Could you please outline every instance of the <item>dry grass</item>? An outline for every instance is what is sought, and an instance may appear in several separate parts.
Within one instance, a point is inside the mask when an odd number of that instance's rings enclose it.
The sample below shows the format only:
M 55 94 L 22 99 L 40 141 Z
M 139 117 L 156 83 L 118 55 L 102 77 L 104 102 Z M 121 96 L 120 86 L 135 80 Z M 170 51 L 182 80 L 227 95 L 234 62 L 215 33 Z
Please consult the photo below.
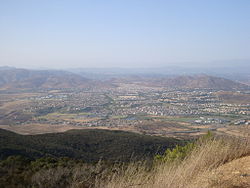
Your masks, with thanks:
M 226 187 L 236 187 L 229 177 L 226 181 L 220 181 L 214 172 L 217 168 L 226 163 L 250 154 L 250 141 L 249 136 L 244 138 L 215 138 L 204 141 L 198 143 L 194 150 L 182 161 L 175 161 L 171 163 L 164 163 L 156 165 L 153 169 L 147 171 L 146 165 L 141 163 L 133 163 L 117 171 L 107 178 L 97 179 L 95 187 L 110 188 L 125 188 L 129 187 L 138 188 L 193 188 Z M 241 187 L 250 187 L 250 183 L 246 185 L 242 185 Z

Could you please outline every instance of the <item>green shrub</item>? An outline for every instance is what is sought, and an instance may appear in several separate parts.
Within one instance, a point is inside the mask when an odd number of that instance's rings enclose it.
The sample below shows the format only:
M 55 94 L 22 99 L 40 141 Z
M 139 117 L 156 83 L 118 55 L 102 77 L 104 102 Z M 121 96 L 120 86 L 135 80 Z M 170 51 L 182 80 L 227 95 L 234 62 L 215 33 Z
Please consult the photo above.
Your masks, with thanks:
M 170 162 L 183 160 L 193 149 L 195 146 L 195 144 L 193 143 L 189 143 L 184 146 L 175 145 L 177 146 L 171 150 L 172 149 L 167 149 L 163 155 L 156 155 L 155 157 L 155 161 L 166 162 Z
M 208 131 L 207 134 L 201 137 L 196 141 L 198 142 L 193 142 L 189 143 L 184 146 L 176 145 L 175 148 L 171 149 L 167 149 L 163 155 L 156 155 L 154 159 L 156 163 L 157 162 L 171 162 L 176 161 L 178 162 L 182 160 L 186 157 L 187 157 L 190 152 L 199 144 L 203 143 L 213 138 L 211 131 Z

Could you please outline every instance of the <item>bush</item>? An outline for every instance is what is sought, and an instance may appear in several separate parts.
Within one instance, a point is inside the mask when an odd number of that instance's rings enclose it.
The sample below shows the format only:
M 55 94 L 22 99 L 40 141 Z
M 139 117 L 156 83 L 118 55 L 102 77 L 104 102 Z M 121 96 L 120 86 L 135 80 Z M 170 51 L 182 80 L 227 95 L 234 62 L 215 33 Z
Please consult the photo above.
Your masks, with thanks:
M 177 146 L 171 150 L 172 149 L 167 149 L 163 155 L 156 155 L 155 157 L 155 161 L 158 162 L 170 162 L 183 160 L 193 149 L 195 146 L 195 144 L 193 143 L 189 143 L 184 146 L 175 145 Z
M 198 139 L 198 141 L 194 143 L 194 142 L 189 143 L 183 146 L 177 145 L 172 149 L 167 149 L 163 155 L 156 155 L 154 159 L 154 160 L 156 163 L 161 162 L 174 162 L 172 161 L 178 162 L 186 158 L 194 149 L 198 145 L 206 142 L 212 139 L 213 137 L 213 136 L 210 130 L 209 132 L 208 130 L 207 134 Z

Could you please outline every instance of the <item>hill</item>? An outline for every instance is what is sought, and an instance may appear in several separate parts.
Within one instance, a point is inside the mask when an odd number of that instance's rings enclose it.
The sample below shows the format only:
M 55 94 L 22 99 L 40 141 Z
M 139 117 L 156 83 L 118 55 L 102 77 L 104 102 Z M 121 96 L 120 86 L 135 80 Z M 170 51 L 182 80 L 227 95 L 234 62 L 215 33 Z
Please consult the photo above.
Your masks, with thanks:
M 186 145 L 186 147 L 176 147 L 175 149 L 167 151 L 164 155 L 165 156 L 164 160 L 156 164 L 155 168 L 149 172 L 143 167 L 140 164 L 137 166 L 133 164 L 123 171 L 120 176 L 115 175 L 106 182 L 101 180 L 97 187 L 114 188 L 112 187 L 123 188 L 128 187 L 147 188 L 151 187 L 164 188 L 201 188 L 249 188 L 250 186 L 250 180 L 249 176 L 250 162 L 249 153 L 250 155 L 249 137 L 241 138 L 232 137 L 228 138 L 224 137 L 217 138 L 209 137 L 204 137 L 193 144 Z
M 21 69 L 9 67 L 0 67 L 0 88 L 9 89 L 51 89 L 70 88 L 74 88 L 113 87 L 120 83 L 134 83 L 148 86 L 153 87 L 162 87 L 174 89 L 203 89 L 226 90 L 242 90 L 249 89 L 250 86 L 242 83 L 219 77 L 204 75 L 196 75 L 190 76 L 191 75 L 178 76 L 143 75 L 127 75 L 122 74 L 116 78 L 104 79 L 106 81 L 95 79 L 91 79 L 84 77 L 80 74 L 65 71 L 45 70 L 35 70 Z M 94 78 L 100 78 L 97 74 Z
M 107 188 L 125 188 L 129 187 L 146 188 L 152 187 L 163 188 L 178 188 L 182 187 L 195 188 L 237 188 L 235 187 L 248 188 L 250 184 L 249 176 L 250 170 L 250 156 L 249 137 L 242 138 L 230 137 L 215 137 L 211 134 L 207 134 L 206 136 L 202 137 L 195 142 L 189 143 L 183 147 L 177 146 L 171 150 L 167 150 L 162 156 L 157 155 L 152 164 L 148 161 L 130 161 L 127 163 L 111 163 L 103 161 L 93 164 L 85 163 L 84 161 L 65 157 L 57 158 L 53 157 L 47 157 L 32 159 L 31 160 L 24 157 L 16 156 L 12 156 L 0 161 L 0 187 L 57 187 L 68 188 L 66 187 Z M 13 133 L 6 131 L 4 135 L 13 135 Z M 71 135 L 73 140 L 76 138 Z M 53 146 L 57 143 L 51 143 Z M 126 147 L 122 149 L 127 151 Z
M 211 180 L 218 183 L 212 185 L 212 186 L 216 187 L 216 184 L 218 188 L 219 187 L 218 185 L 226 187 L 237 187 L 242 188 L 249 187 L 250 185 L 250 156 L 246 156 L 238 159 L 236 159 L 220 166 L 216 169 L 211 172 L 205 179 L 204 177 L 204 182 L 212 182 Z
M 72 130 L 62 133 L 55 133 L 36 135 L 20 135 L 6 130 L 0 129 L 0 159 L 3 159 L 9 156 L 15 155 L 19 155 L 33 159 L 47 156 L 56 157 L 65 157 L 81 159 L 87 162 L 95 162 L 102 158 L 104 161 L 128 161 L 132 158 L 139 159 L 150 157 L 158 153 L 162 153 L 167 148 L 171 148 L 180 143 L 180 141 L 172 138 L 167 138 L 143 135 L 121 131 L 97 130 Z
M 4 67 L 0 68 L 0 86 L 1 88 L 10 89 L 24 89 L 22 88 L 29 89 L 36 89 L 41 88 L 39 89 L 61 88 L 83 88 L 97 86 L 101 86 L 104 84 L 99 81 L 94 81 L 83 77 L 66 71 L 41 70 L 33 70 L 21 69 L 13 68 Z
M 244 84 L 227 79 L 219 77 L 204 75 L 195 75 L 193 76 L 180 76 L 169 78 L 164 78 L 154 79 L 151 81 L 151 85 L 162 87 L 172 88 L 183 89 L 205 89 L 226 90 L 240 90 L 249 89 L 249 86 Z

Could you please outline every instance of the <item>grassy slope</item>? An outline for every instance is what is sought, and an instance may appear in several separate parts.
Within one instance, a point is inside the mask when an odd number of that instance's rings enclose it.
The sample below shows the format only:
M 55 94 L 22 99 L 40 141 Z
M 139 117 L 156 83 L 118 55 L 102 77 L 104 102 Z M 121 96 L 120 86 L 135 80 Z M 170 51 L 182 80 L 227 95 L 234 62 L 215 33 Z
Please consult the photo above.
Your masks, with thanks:
M 176 160 L 169 163 L 161 163 L 155 166 L 153 170 L 147 171 L 142 165 L 130 164 L 127 168 L 112 176 L 109 181 L 104 182 L 100 180 L 96 187 L 109 188 L 123 188 L 127 187 L 146 188 L 156 187 L 157 188 L 225 188 L 234 188 L 238 187 L 245 188 L 250 188 L 250 182 L 249 174 L 250 164 L 250 157 L 241 158 L 245 156 L 250 156 L 250 137 L 246 137 L 245 139 L 239 138 L 222 138 L 205 140 L 197 145 L 187 156 L 184 160 Z
M 232 188 L 239 187 L 246 188 L 250 187 L 249 171 L 250 167 L 250 158 L 245 156 L 250 156 L 250 137 L 246 136 L 244 139 L 240 138 L 226 137 L 204 137 L 196 142 L 194 148 L 187 154 L 186 158 L 182 159 L 176 158 L 172 161 L 165 161 L 149 166 L 142 161 L 136 162 L 113 164 L 98 163 L 93 165 L 84 163 L 80 161 L 73 159 L 55 158 L 57 159 L 45 158 L 41 158 L 34 161 L 29 161 L 21 158 L 13 157 L 0 161 L 0 187 L 38 187 L 68 187 L 123 188 L 127 187 L 146 188 L 156 187 L 159 188 L 178 188 L 182 187 L 189 188 L 225 188 L 223 187 Z M 115 146 L 120 153 L 115 157 L 125 154 L 122 152 L 135 151 L 138 139 L 140 144 L 140 148 L 144 148 L 142 143 L 149 143 L 140 140 L 165 139 L 163 138 L 150 137 L 131 133 L 116 131 L 99 131 L 93 130 L 83 131 L 71 131 L 61 134 L 49 134 L 33 136 L 22 136 L 6 131 L 1 130 L 0 139 L 2 145 L 4 140 L 8 139 L 8 147 L 20 147 L 32 148 L 34 152 L 38 152 L 37 148 L 48 147 L 42 150 L 47 152 L 54 147 L 65 147 L 75 149 L 77 154 L 79 149 L 71 144 L 79 145 L 83 141 L 93 146 L 102 139 L 101 146 L 105 146 L 106 141 L 117 138 Z M 125 147 L 118 148 L 118 144 L 122 140 L 114 136 L 118 135 L 127 141 L 123 142 Z M 34 145 L 34 140 L 41 143 L 38 146 Z M 94 152 L 98 154 L 98 148 Z M 55 140 L 61 143 L 54 143 Z M 86 139 L 91 137 L 91 141 Z

